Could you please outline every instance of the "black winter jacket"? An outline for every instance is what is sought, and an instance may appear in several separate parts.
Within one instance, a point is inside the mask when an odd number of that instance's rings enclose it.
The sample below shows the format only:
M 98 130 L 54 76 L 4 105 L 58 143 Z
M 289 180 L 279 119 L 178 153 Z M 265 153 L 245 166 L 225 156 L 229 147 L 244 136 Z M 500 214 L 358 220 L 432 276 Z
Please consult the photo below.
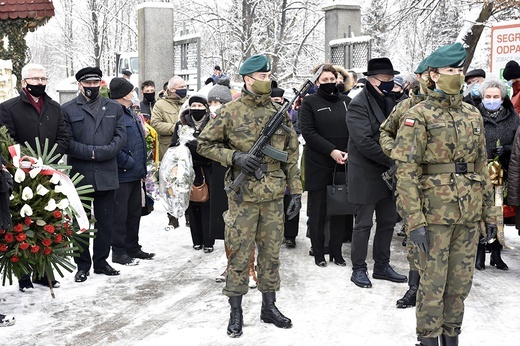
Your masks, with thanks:
M 139 180 L 145 178 L 146 174 L 146 154 L 147 156 L 145 135 L 141 118 L 134 113 L 131 109 L 122 106 L 124 114 L 124 121 L 126 129 L 127 139 L 123 148 L 119 153 L 117 158 L 119 182 L 124 183 Z

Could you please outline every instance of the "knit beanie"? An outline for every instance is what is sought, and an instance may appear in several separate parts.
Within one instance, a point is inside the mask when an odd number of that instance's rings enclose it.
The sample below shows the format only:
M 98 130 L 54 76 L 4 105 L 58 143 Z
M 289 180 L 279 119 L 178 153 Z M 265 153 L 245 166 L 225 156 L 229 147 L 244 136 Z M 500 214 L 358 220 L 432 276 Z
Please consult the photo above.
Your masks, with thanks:
M 113 99 L 119 99 L 124 97 L 130 93 L 134 88 L 134 87 L 129 81 L 124 78 L 122 78 L 116 77 L 111 80 L 109 86 L 110 94 L 110 98 Z
M 208 102 L 212 101 L 216 101 L 220 102 L 224 104 L 231 101 L 232 99 L 231 89 L 224 85 L 216 84 L 208 93 Z

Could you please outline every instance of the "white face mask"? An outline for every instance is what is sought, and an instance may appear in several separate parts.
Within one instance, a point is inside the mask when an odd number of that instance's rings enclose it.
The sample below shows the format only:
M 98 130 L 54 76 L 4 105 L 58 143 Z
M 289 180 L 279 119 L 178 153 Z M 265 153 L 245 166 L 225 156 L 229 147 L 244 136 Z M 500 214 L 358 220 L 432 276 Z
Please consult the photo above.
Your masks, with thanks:
M 222 105 L 218 105 L 216 106 L 209 106 L 209 108 L 210 112 L 214 114 L 221 106 Z

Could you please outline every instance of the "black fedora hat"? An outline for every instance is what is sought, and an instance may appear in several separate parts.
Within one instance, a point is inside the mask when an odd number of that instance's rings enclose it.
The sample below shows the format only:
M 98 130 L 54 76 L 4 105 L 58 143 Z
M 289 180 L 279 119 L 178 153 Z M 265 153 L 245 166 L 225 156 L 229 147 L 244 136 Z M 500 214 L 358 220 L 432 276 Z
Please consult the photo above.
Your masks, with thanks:
M 391 62 L 389 58 L 384 57 L 382 58 L 376 58 L 369 60 L 368 65 L 367 71 L 362 73 L 366 76 L 370 76 L 372 75 L 383 74 L 396 75 L 401 73 L 399 71 L 395 71 Z

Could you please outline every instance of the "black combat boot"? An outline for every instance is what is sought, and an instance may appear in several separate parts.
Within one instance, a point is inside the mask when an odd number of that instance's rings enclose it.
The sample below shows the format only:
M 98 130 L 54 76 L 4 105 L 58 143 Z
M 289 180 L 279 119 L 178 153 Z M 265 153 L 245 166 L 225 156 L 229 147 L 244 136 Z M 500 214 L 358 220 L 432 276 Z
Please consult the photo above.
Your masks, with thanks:
M 438 338 L 436 337 L 434 338 L 420 338 L 420 343 L 416 345 L 418 346 L 437 346 L 439 345 Z
M 478 270 L 484 270 L 485 268 L 485 258 L 486 254 L 485 249 L 485 244 L 479 244 L 481 243 L 478 244 L 476 260 L 475 264 L 475 268 Z
M 457 346 L 459 345 L 458 340 L 458 336 L 448 336 L 444 334 L 443 333 L 440 337 L 440 345 L 443 346 Z
M 292 323 L 290 319 L 284 316 L 278 309 L 275 305 L 276 297 L 276 292 L 267 292 L 262 294 L 262 300 L 261 315 L 260 317 L 262 322 L 267 323 L 273 323 L 276 327 L 287 329 L 292 327 Z
M 497 269 L 506 270 L 508 270 L 508 267 L 506 263 L 502 260 L 501 255 L 501 250 L 499 249 L 497 250 L 492 250 L 491 254 L 491 258 L 490 262 L 491 266 L 496 266 Z
M 403 308 L 412 307 L 416 305 L 416 297 L 419 284 L 420 276 L 418 271 L 410 270 L 409 273 L 408 284 L 409 282 L 409 288 L 402 298 L 397 301 L 397 308 Z
M 230 337 L 235 338 L 242 336 L 243 316 L 241 304 L 242 302 L 242 296 L 234 296 L 229 298 L 229 303 L 231 307 L 230 319 L 228 324 L 227 333 Z

